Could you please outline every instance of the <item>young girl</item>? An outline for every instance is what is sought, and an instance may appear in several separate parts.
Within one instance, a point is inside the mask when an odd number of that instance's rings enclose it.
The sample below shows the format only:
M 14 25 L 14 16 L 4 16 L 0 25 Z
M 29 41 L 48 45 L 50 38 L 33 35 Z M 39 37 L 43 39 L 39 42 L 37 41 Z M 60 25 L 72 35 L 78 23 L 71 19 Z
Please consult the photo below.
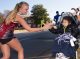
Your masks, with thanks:
M 13 11 L 12 9 L 12 11 L 7 17 L 4 23 L 5 24 L 4 27 L 6 26 L 6 28 L 7 26 L 8 30 L 0 39 L 0 43 L 4 46 L 6 44 L 14 49 L 18 52 L 18 59 L 24 59 L 23 47 L 22 46 L 18 39 L 15 37 L 14 38 L 13 30 L 14 32 L 14 27 L 16 27 L 16 22 L 20 23 L 25 29 L 31 32 L 35 32 L 42 31 L 48 29 L 50 29 L 51 28 L 53 24 L 51 23 L 46 24 L 44 27 L 40 28 L 31 28 L 26 22 L 21 15 L 24 14 L 26 14 L 28 11 L 29 7 L 28 3 L 24 2 L 19 2 L 21 3 L 17 3 L 14 9 Z M 9 56 L 7 57 L 9 58 L 5 57 L 1 58 L 4 59 L 9 59 L 10 51 L 9 50 L 5 52 L 5 55 Z M 9 27 L 11 27 L 11 29 L 8 28 Z M 2 29 L 4 30 L 4 28 L 1 28 Z M 3 31 L 3 32 L 4 32 L 5 31 Z M 0 34 L 1 34 L 1 33 L 0 32 Z M 6 50 L 6 49 L 5 48 L 5 50 Z
M 64 16 L 60 26 L 59 27 L 55 27 L 55 26 L 51 29 L 49 29 L 49 31 L 55 34 L 59 34 L 59 36 L 54 40 L 53 51 L 53 56 L 54 56 L 58 53 L 63 53 L 66 57 L 74 57 L 76 54 L 76 50 L 74 45 L 74 41 L 76 41 L 77 36 L 78 36 L 80 32 L 79 31 L 76 25 L 72 24 L 71 20 L 74 20 L 69 16 L 65 16 L 65 18 Z M 73 38 L 76 40 L 71 41 L 72 38 Z M 72 59 L 74 58 L 70 58 Z

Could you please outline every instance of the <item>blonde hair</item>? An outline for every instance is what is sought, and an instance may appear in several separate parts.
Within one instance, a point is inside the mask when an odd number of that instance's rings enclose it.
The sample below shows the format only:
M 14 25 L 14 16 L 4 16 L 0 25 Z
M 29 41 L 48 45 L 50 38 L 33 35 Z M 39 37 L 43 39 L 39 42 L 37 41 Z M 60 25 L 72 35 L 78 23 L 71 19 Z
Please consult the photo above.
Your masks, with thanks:
M 21 3 L 17 3 L 14 9 L 14 10 L 11 11 L 6 18 L 5 22 L 7 23 L 5 24 L 9 24 L 12 20 L 14 20 L 19 10 L 22 6 L 24 4 L 26 4 L 28 6 L 30 5 L 26 2 L 19 2 Z

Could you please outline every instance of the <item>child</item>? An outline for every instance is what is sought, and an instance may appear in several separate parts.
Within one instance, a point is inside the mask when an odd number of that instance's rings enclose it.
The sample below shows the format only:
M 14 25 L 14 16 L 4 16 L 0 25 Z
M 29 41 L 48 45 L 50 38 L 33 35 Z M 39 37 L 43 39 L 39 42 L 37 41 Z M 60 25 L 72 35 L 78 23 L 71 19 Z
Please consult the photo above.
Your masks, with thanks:
M 57 53 L 59 53 L 63 55 L 64 53 L 64 56 L 69 57 L 72 59 L 73 59 L 73 58 L 76 54 L 76 50 L 74 44 L 74 40 L 75 42 L 78 35 L 79 35 L 79 31 L 76 25 L 74 27 L 74 23 L 73 25 L 71 21 L 72 19 L 73 18 L 69 16 L 65 16 L 65 18 L 64 16 L 60 26 L 59 27 L 55 27 L 55 26 L 51 29 L 49 29 L 49 31 L 55 34 L 59 34 L 59 36 L 54 40 L 53 51 L 53 56 L 56 56 Z M 75 39 L 72 39 L 73 38 Z

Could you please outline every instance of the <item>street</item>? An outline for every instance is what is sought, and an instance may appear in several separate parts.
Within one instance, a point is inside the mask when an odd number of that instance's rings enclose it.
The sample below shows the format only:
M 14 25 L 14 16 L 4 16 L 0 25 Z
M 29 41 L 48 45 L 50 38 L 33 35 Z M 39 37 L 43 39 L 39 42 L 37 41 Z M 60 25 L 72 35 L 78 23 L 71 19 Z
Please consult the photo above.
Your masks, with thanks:
M 19 33 L 19 34 L 15 34 L 16 37 L 18 37 L 24 49 L 24 57 L 25 57 L 25 59 L 50 59 L 51 56 L 52 56 L 52 46 L 53 46 L 53 42 L 54 40 L 57 37 L 57 35 L 53 34 L 51 32 L 48 31 L 44 31 L 44 32 L 33 32 L 33 33 L 26 32 L 26 33 Z M 17 52 L 12 49 L 11 49 L 11 58 L 10 59 L 19 59 L 17 58 Z M 80 49 L 78 49 L 78 51 L 80 53 Z M 2 54 L 0 53 L 0 56 L 2 56 Z M 80 57 L 78 56 L 80 58 Z M 78 54 L 79 55 L 79 54 Z
M 24 49 L 24 55 L 25 55 L 25 59 L 33 59 L 34 58 L 34 59 L 39 59 L 39 57 L 46 57 L 49 56 L 49 53 L 51 55 L 51 49 L 52 49 L 53 41 L 55 37 L 57 36 L 48 31 L 44 31 L 44 32 L 33 32 L 33 33 L 20 33 L 20 34 L 15 34 L 15 36 L 17 36 L 19 39 Z M 11 58 L 10 59 L 17 59 L 17 52 L 12 49 L 11 49 Z M 42 58 L 40 58 L 40 59 L 42 59 Z M 38 57 L 38 58 L 37 57 Z

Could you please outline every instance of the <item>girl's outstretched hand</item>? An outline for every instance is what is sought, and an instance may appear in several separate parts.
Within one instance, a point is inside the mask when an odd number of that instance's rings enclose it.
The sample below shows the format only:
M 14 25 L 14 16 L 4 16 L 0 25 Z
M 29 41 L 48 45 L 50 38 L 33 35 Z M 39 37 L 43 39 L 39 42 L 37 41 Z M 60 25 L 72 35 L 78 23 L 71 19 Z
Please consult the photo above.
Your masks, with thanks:
M 44 30 L 47 30 L 52 28 L 53 27 L 53 23 L 48 23 L 44 24 L 45 25 L 41 28 Z

